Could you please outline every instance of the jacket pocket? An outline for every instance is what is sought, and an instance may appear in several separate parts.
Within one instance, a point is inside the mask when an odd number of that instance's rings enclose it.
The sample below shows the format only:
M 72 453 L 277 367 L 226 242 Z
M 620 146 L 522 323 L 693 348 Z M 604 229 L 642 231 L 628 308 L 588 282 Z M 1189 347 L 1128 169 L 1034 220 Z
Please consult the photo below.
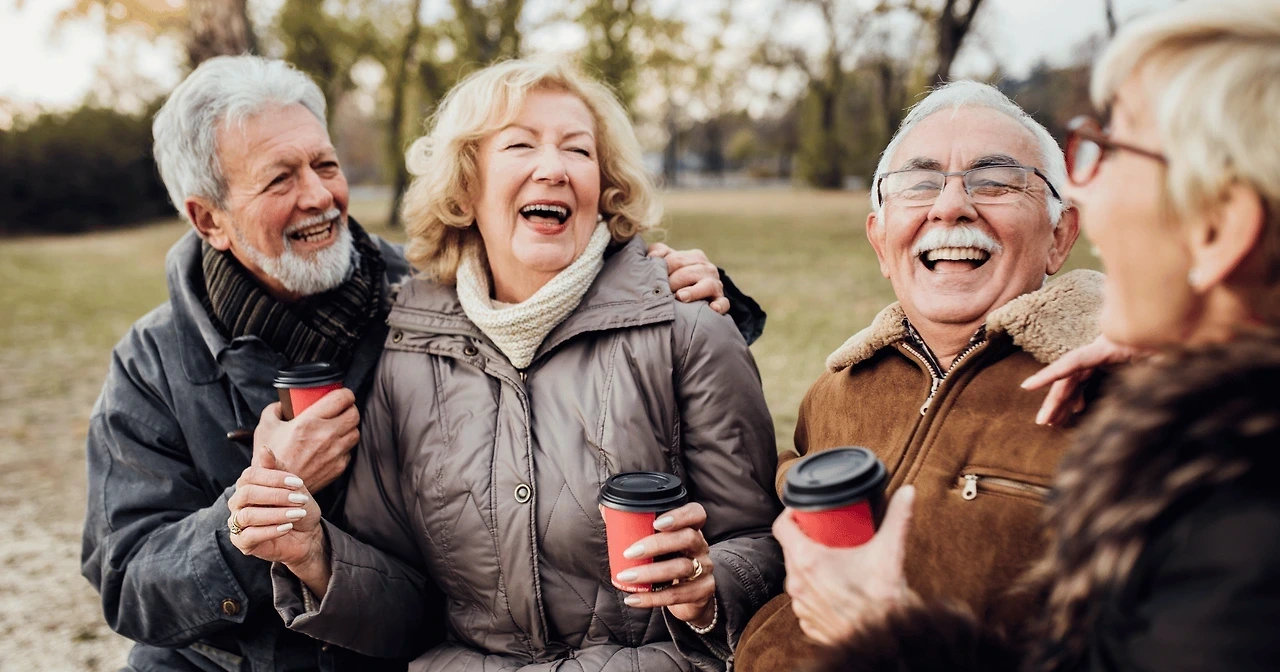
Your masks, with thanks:
M 1051 489 L 1045 485 L 1035 482 L 1026 477 L 999 470 L 978 468 L 965 468 L 957 480 L 957 486 L 960 490 L 961 498 L 966 501 L 972 501 L 985 494 L 1001 495 L 1031 500 L 1040 503 L 1046 501 Z

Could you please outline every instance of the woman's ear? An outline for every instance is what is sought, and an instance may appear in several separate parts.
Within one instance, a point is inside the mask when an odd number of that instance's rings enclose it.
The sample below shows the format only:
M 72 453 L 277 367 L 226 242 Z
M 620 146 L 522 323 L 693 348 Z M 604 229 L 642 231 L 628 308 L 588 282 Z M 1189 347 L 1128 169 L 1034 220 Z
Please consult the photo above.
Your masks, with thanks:
M 1237 181 L 1227 188 L 1220 201 L 1207 216 L 1193 225 L 1190 234 L 1189 248 L 1192 262 L 1193 288 L 1198 291 L 1220 284 L 1242 268 L 1250 255 L 1258 249 L 1265 226 L 1266 209 L 1261 197 L 1255 190 Z

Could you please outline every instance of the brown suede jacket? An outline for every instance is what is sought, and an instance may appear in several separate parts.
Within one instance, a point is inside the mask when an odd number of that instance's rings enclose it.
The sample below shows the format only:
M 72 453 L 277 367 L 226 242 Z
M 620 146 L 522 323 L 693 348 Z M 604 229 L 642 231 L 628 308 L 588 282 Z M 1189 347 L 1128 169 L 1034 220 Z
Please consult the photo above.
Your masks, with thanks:
M 908 584 L 925 599 L 955 599 L 967 604 L 986 623 L 1013 627 L 1039 610 L 1033 595 L 1010 589 L 1046 547 L 1042 524 L 1044 501 L 1057 464 L 1071 437 L 1067 428 L 1037 426 L 1033 420 L 1046 392 L 1020 389 L 1023 380 L 1068 351 L 1096 338 L 1103 277 L 1098 272 L 1079 270 L 993 310 L 979 334 L 946 372 L 939 372 L 931 354 L 915 341 L 900 305 L 892 303 L 827 359 L 827 370 L 810 389 L 800 407 L 794 449 L 779 456 L 778 490 L 789 467 L 802 455 L 841 446 L 862 445 L 875 451 L 891 472 L 886 496 L 908 482 L 918 490 L 904 559 Z M 770 602 L 757 614 L 740 641 L 734 669 L 749 672 L 791 670 L 810 653 L 812 642 L 801 633 L 786 594 Z

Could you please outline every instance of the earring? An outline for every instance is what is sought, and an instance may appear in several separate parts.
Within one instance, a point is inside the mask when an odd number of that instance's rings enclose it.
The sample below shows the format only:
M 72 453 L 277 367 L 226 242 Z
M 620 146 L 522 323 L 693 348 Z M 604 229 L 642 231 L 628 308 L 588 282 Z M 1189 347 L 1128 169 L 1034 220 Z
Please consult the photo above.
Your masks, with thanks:
M 597 218 L 597 224 L 602 223 L 604 222 L 604 218 L 602 213 L 598 213 Z
M 1187 279 L 1190 286 L 1194 289 L 1200 289 L 1201 281 L 1201 277 L 1199 271 L 1196 269 L 1192 269 L 1188 272 Z

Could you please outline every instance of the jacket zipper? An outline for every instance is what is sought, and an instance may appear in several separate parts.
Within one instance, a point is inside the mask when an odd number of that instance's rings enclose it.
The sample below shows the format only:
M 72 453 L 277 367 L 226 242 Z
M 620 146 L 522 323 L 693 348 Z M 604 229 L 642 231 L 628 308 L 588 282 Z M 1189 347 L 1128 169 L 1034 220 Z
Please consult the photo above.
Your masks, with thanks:
M 1007 478 L 974 474 L 967 474 L 963 476 L 964 482 L 962 493 L 962 499 L 969 501 L 975 500 L 979 492 L 979 483 L 997 487 L 1007 488 L 1030 494 L 1042 499 L 1047 497 L 1050 493 L 1050 488 Z
M 938 366 L 931 359 L 920 352 L 908 341 L 902 341 L 903 347 L 922 362 L 928 370 L 931 377 L 930 389 L 926 399 L 920 408 L 920 415 L 925 416 L 940 386 L 947 374 L 956 369 L 960 363 L 982 344 L 986 342 L 985 339 L 972 340 L 968 346 L 957 355 L 946 373 L 941 373 Z

